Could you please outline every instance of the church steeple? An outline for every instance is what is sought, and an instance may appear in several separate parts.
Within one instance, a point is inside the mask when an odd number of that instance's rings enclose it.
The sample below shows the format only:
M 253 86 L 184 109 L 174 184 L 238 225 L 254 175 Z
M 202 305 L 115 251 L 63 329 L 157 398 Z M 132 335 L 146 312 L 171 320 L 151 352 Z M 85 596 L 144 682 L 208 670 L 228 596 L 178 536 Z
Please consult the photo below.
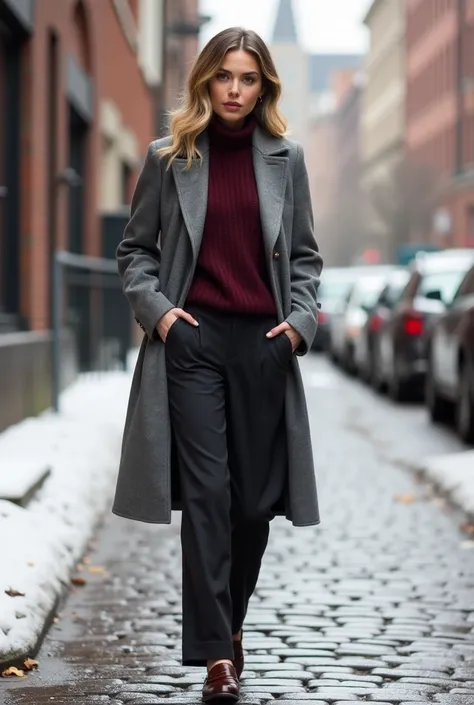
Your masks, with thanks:
M 298 44 L 298 39 L 294 15 L 293 11 L 292 0 L 278 0 L 279 4 L 274 29 L 272 43 L 273 44 L 285 43 Z

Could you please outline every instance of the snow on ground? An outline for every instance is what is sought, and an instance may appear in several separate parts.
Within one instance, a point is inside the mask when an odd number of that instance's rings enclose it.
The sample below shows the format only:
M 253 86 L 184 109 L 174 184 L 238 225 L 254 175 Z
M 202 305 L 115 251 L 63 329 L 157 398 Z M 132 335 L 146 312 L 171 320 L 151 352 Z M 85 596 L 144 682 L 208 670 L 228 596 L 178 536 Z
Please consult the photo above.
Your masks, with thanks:
M 28 419 L 0 433 L 0 478 L 10 475 L 15 477 L 31 464 L 49 467 L 51 471 L 42 487 L 25 509 L 7 500 L 0 500 L 0 664 L 32 652 L 58 597 L 69 583 L 71 574 L 85 549 L 100 515 L 108 508 L 115 484 L 126 405 L 131 381 L 130 371 L 84 374 L 61 395 L 61 413 L 57 416 L 49 411 L 36 418 Z
M 425 476 L 430 479 L 448 495 L 451 500 L 469 514 L 474 516 L 474 449 L 455 453 L 432 457 L 425 460 L 420 468 Z

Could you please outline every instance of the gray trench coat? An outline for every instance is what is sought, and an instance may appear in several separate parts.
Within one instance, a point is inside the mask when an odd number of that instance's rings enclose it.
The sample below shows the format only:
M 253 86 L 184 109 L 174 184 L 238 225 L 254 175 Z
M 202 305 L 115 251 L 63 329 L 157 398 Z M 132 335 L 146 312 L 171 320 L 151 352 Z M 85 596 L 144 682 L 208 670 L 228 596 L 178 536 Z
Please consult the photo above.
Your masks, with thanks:
M 197 140 L 202 159 L 194 159 L 191 169 L 185 170 L 185 159 L 176 159 L 169 170 L 156 150 L 171 143 L 169 137 L 151 143 L 133 196 L 131 217 L 117 251 L 118 266 L 125 292 L 137 320 L 145 331 L 133 379 L 123 438 L 122 451 L 113 510 L 115 514 L 135 520 L 154 523 L 170 523 L 172 509 L 179 508 L 179 482 L 169 417 L 164 345 L 156 333 L 156 322 L 172 308 L 184 306 L 194 273 L 206 218 L 209 162 L 208 136 L 204 131 Z M 314 236 L 312 212 L 307 173 L 301 145 L 285 138 L 274 138 L 258 126 L 253 135 L 253 155 L 267 263 L 279 321 L 287 320 L 301 335 L 303 340 L 296 355 L 305 354 L 310 348 L 317 329 L 317 291 L 322 262 Z M 288 482 L 280 513 L 284 514 L 296 527 L 320 523 L 309 425 L 304 392 L 297 356 L 294 356 L 287 380 L 286 399 L 286 429 L 288 460 Z

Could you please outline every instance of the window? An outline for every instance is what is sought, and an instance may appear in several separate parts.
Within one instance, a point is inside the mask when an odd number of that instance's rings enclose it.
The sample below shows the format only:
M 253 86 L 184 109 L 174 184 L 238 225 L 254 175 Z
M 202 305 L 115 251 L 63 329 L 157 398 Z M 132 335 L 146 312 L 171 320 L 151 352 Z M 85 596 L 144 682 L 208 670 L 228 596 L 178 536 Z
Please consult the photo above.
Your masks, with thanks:
M 458 271 L 446 271 L 431 273 L 423 277 L 418 292 L 418 296 L 425 296 L 430 292 L 435 291 L 439 291 L 441 300 L 446 305 L 451 304 L 465 275 L 466 270 L 457 270 Z M 466 263 L 466 269 L 467 269 L 470 263 Z
M 467 230 L 468 234 L 468 243 L 471 247 L 474 243 L 474 205 L 470 205 L 468 209 L 468 226 Z
M 132 170 L 128 164 L 122 161 L 121 184 L 121 203 L 124 205 L 129 205 L 131 198 L 131 184 Z

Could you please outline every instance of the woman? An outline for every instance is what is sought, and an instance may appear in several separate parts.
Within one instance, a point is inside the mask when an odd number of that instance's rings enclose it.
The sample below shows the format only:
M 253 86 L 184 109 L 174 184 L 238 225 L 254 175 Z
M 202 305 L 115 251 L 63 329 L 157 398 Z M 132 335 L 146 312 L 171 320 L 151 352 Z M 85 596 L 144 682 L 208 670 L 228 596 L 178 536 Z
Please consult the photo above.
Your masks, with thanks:
M 253 32 L 231 27 L 215 36 L 202 51 L 190 74 L 184 106 L 173 115 L 170 137 L 151 143 L 133 198 L 131 218 L 117 252 L 120 275 L 136 318 L 145 332 L 134 376 L 126 423 L 114 513 L 145 522 L 170 523 L 172 508 L 182 508 L 183 600 L 183 665 L 208 665 L 202 699 L 209 701 L 224 696 L 237 701 L 243 662 L 241 629 L 267 543 L 271 518 L 283 513 L 296 525 L 318 524 L 319 519 L 308 420 L 297 358 L 310 350 L 317 326 L 316 294 L 322 262 L 314 237 L 308 181 L 301 147 L 284 137 L 286 125 L 277 108 L 281 87 L 272 58 L 263 40 Z

